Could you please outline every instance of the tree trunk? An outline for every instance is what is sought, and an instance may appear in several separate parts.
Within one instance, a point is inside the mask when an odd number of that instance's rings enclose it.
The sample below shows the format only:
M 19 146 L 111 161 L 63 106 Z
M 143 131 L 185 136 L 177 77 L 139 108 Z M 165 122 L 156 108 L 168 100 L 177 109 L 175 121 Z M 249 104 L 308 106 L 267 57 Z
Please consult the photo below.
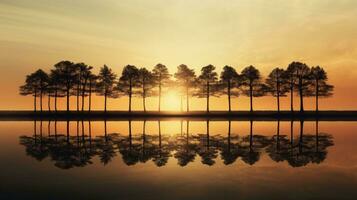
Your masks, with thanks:
M 320 111 L 319 110 L 319 82 L 320 81 L 316 80 L 316 87 L 315 90 L 316 88 L 315 94 L 316 92 L 315 96 L 316 94 L 316 112 Z
M 186 111 L 189 112 L 189 88 L 190 87 L 186 86 Z
M 132 80 L 130 77 L 129 88 L 129 112 L 131 112 L 131 106 L 132 92 Z
M 250 98 L 250 112 L 253 112 L 253 87 L 251 82 L 249 86 L 250 90 L 249 88 L 250 92 L 249 90 L 250 94 L 250 96 L 249 94 Z
M 277 79 L 277 108 L 279 114 L 280 112 L 280 83 Z
M 81 77 L 81 73 L 79 79 L 78 77 L 77 90 L 77 96 L 76 94 L 77 98 L 77 112 L 79 112 L 79 105 L 80 107 L 79 102 L 80 91 Z
M 34 98 L 34 112 L 38 111 L 37 110 L 37 91 L 35 91 Z
M 293 85 L 292 87 L 291 85 L 290 92 L 290 96 L 291 110 L 292 114 L 294 111 L 293 99 L 294 97 L 293 98 L 294 90 Z
M 207 89 L 206 94 L 206 100 L 207 98 L 206 106 L 206 111 L 209 112 L 209 99 L 210 95 L 209 91 L 210 87 L 209 89 L 209 83 L 207 80 L 206 87 L 206 91 Z
M 55 89 L 55 112 L 57 112 L 57 95 L 58 95 L 58 91 L 57 91 L 58 89 L 57 88 Z M 57 86 L 56 86 L 57 87 Z
M 81 111 L 83 112 L 84 110 L 85 99 L 85 95 L 86 89 L 87 79 L 85 79 L 84 84 L 82 90 L 82 107 Z
M 228 81 L 228 92 L 227 90 L 228 94 L 228 100 L 229 108 L 229 112 L 231 112 L 231 83 L 232 82 Z
M 104 111 L 106 114 L 107 110 L 107 94 L 103 95 L 105 96 L 104 107 Z
M 43 93 L 41 89 L 40 96 L 40 110 L 42 113 L 43 109 Z
M 90 82 L 89 91 L 89 96 L 88 107 L 89 113 L 91 110 L 91 105 L 92 91 L 92 85 Z
M 300 112 L 304 112 L 304 108 L 303 97 L 303 91 L 302 84 L 302 80 L 300 77 L 299 84 L 299 88 L 300 102 Z
M 159 106 L 158 110 L 160 113 L 161 109 L 161 78 L 160 76 L 159 89 Z
M 51 97 L 49 93 L 48 96 L 48 111 L 51 112 Z
M 291 147 L 293 145 L 294 139 L 293 137 L 294 133 L 294 122 L 295 121 L 291 120 L 290 125 L 290 133 L 291 137 L 290 135 L 291 139 Z
M 69 98 L 70 96 L 68 87 L 66 92 L 67 100 L 67 112 L 69 112 L 70 106 L 70 100 Z
M 145 113 L 146 111 L 146 101 L 145 103 L 146 99 L 146 95 L 145 84 L 145 79 L 143 78 L 142 82 L 143 84 L 142 89 L 143 95 L 142 99 L 143 97 L 143 109 Z

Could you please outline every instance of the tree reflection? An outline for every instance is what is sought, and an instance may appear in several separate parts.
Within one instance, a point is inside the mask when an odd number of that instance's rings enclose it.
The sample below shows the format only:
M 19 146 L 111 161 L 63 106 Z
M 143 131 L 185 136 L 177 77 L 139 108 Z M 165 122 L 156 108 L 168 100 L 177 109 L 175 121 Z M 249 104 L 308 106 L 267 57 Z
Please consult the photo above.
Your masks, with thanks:
M 210 120 L 206 121 L 206 134 L 196 134 L 190 133 L 190 121 L 186 120 L 186 133 L 184 130 L 183 123 L 181 123 L 180 132 L 176 134 L 162 134 L 161 129 L 161 121 L 157 122 L 157 133 L 147 133 L 146 128 L 146 121 L 142 121 L 142 133 L 138 134 L 132 134 L 132 121 L 128 120 L 128 134 L 112 133 L 108 133 L 107 125 L 107 121 L 104 121 L 104 133 L 93 137 L 91 122 L 77 121 L 74 123 L 76 130 L 74 134 L 70 132 L 73 123 L 69 121 L 65 121 L 65 134 L 60 134 L 57 127 L 57 121 L 47 122 L 47 128 L 47 134 L 43 134 L 43 123 L 46 123 L 41 121 L 34 121 L 34 127 L 32 136 L 20 136 L 20 144 L 25 147 L 27 155 L 32 157 L 39 161 L 46 159 L 53 161 L 55 166 L 62 169 L 68 169 L 76 167 L 82 167 L 91 164 L 94 157 L 98 157 L 100 161 L 104 165 L 110 164 L 117 155 L 121 155 L 122 160 L 126 165 L 130 166 L 151 161 L 158 167 L 165 166 L 171 157 L 177 159 L 177 164 L 183 167 L 187 166 L 190 162 L 194 162 L 197 155 L 201 158 L 201 163 L 205 165 L 211 166 L 215 164 L 219 154 L 225 165 L 230 165 L 236 162 L 240 158 L 245 164 L 253 165 L 258 162 L 262 154 L 265 153 L 275 162 L 286 162 L 293 167 L 300 167 L 305 166 L 311 163 L 320 164 L 325 160 L 328 152 L 327 148 L 333 145 L 333 139 L 331 135 L 319 132 L 319 121 L 315 122 L 315 134 L 306 134 L 304 131 L 304 121 L 300 121 L 300 133 L 295 138 L 294 133 L 294 121 L 290 122 L 290 137 L 282 133 L 280 129 L 281 121 L 276 121 L 276 134 L 269 136 L 265 136 L 254 132 L 254 121 L 249 121 L 250 127 L 248 135 L 239 135 L 232 133 L 231 126 L 232 122 L 228 120 L 228 131 L 225 136 L 221 134 L 212 134 L 210 131 Z

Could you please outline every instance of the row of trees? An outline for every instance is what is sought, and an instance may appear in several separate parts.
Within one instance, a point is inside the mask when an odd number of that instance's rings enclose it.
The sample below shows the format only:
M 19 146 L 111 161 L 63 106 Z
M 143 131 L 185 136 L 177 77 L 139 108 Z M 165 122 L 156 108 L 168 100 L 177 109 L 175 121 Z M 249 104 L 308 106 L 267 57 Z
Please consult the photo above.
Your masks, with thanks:
M 202 68 L 200 73 L 197 77 L 194 70 L 183 64 L 177 66 L 177 72 L 173 74 L 173 79 L 166 66 L 162 64 L 157 64 L 152 71 L 145 68 L 139 68 L 133 65 L 129 65 L 125 66 L 119 78 L 108 66 L 104 65 L 100 70 L 98 76 L 92 72 L 93 67 L 87 65 L 83 63 L 74 63 L 70 61 L 62 61 L 54 65 L 54 69 L 47 73 L 41 69 L 27 76 L 24 85 L 20 87 L 20 95 L 32 95 L 34 98 L 34 110 L 37 111 L 37 98 L 40 98 L 40 110 L 43 111 L 43 97 L 48 96 L 48 110 L 51 111 L 51 98 L 54 98 L 54 110 L 57 111 L 57 102 L 58 98 L 66 97 L 67 103 L 67 111 L 70 111 L 70 96 L 76 96 L 77 107 L 77 111 L 84 111 L 85 99 L 88 96 L 88 111 L 91 111 L 91 98 L 93 93 L 104 97 L 104 111 L 107 111 L 107 98 L 117 98 L 123 96 L 129 96 L 129 102 L 128 109 L 130 113 L 132 109 L 132 97 L 135 96 L 142 98 L 143 110 L 146 111 L 146 97 L 158 96 L 158 111 L 161 111 L 161 101 L 163 92 L 169 88 L 175 87 L 180 93 L 181 97 L 185 96 L 186 100 L 186 111 L 189 111 L 189 100 L 191 97 L 206 98 L 206 111 L 209 112 L 210 108 L 210 97 L 217 96 L 226 95 L 228 102 L 228 111 L 231 111 L 231 98 L 242 95 L 250 97 L 250 111 L 253 111 L 253 98 L 269 95 L 276 97 L 277 105 L 277 111 L 280 112 L 280 98 L 286 96 L 290 92 L 291 111 L 293 111 L 294 94 L 298 94 L 300 101 L 300 111 L 304 112 L 304 97 L 309 97 L 314 96 L 316 99 L 316 112 L 319 108 L 319 97 L 328 97 L 332 95 L 333 87 L 327 83 L 328 77 L 324 69 L 318 66 L 312 67 L 300 62 L 292 62 L 286 69 L 280 68 L 273 69 L 265 80 L 263 78 L 258 69 L 253 66 L 249 66 L 245 68 L 239 73 L 232 66 L 224 66 L 220 76 L 215 72 L 216 68 L 212 65 L 208 65 Z
M 57 122 L 55 121 L 55 130 L 51 132 L 51 121 L 48 122 L 48 130 L 46 136 L 42 131 L 42 120 L 40 126 L 39 133 L 37 133 L 36 122 L 34 122 L 34 136 L 20 136 L 20 143 L 26 147 L 26 153 L 40 161 L 49 156 L 58 168 L 67 169 L 74 167 L 82 167 L 92 163 L 92 159 L 97 156 L 104 165 L 108 164 L 116 155 L 121 154 L 123 161 L 128 165 L 134 165 L 137 163 L 145 163 L 151 160 L 158 166 L 164 166 L 168 161 L 170 157 L 176 158 L 179 166 L 185 166 L 191 162 L 194 162 L 197 156 L 201 157 L 202 164 L 209 165 L 214 165 L 219 154 L 225 165 L 230 165 L 240 158 L 244 162 L 250 165 L 254 165 L 258 161 L 263 153 L 267 153 L 272 160 L 276 162 L 281 162 L 286 161 L 293 167 L 300 167 L 312 163 L 318 164 L 324 161 L 327 155 L 327 148 L 333 145 L 333 139 L 331 135 L 324 133 L 320 133 L 318 127 L 318 120 L 316 124 L 315 134 L 305 134 L 303 130 L 304 122 L 300 122 L 300 134 L 295 137 L 292 128 L 290 134 L 290 138 L 286 135 L 280 133 L 280 121 L 277 121 L 277 127 L 276 134 L 272 136 L 257 135 L 253 133 L 253 122 L 251 121 L 251 127 L 249 135 L 239 136 L 235 134 L 231 134 L 231 122 L 229 121 L 228 135 L 224 136 L 225 134 L 210 136 L 209 121 L 207 121 L 207 129 L 205 134 L 189 134 L 189 121 L 186 122 L 186 134 L 168 135 L 162 135 L 160 129 L 160 120 L 158 123 L 158 134 L 146 134 L 145 121 L 143 122 L 142 134 L 132 134 L 131 120 L 129 123 L 129 134 L 125 135 L 113 133 L 107 133 L 106 123 L 104 120 L 104 134 L 92 138 L 91 129 L 91 122 L 88 123 L 88 132 L 85 133 L 84 121 L 77 121 L 77 131 L 76 136 L 70 134 L 67 127 L 67 134 L 57 134 Z M 66 126 L 69 127 L 69 121 Z

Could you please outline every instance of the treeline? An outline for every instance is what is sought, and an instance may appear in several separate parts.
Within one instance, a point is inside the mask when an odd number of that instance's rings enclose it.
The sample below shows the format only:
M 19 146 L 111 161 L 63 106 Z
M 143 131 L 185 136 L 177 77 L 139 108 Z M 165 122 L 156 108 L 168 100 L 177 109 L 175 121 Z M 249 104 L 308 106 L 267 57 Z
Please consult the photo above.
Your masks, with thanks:
M 209 65 L 202 67 L 198 76 L 195 71 L 186 65 L 182 64 L 177 67 L 177 72 L 172 75 L 164 64 L 158 64 L 151 70 L 130 65 L 125 66 L 120 77 L 112 71 L 112 69 L 105 65 L 100 70 L 98 75 L 93 73 L 93 67 L 82 63 L 74 63 L 70 61 L 62 61 L 54 65 L 55 66 L 48 73 L 40 69 L 26 76 L 25 84 L 20 87 L 20 95 L 32 95 L 34 98 L 34 111 L 37 112 L 37 102 L 39 97 L 40 105 L 40 111 L 43 111 L 43 97 L 47 96 L 49 111 L 58 111 L 57 102 L 59 98 L 66 98 L 67 104 L 67 111 L 70 111 L 70 96 L 76 96 L 76 107 L 77 111 L 85 111 L 85 98 L 88 98 L 88 106 L 87 111 L 91 111 L 92 93 L 104 97 L 104 111 L 107 112 L 107 99 L 125 96 L 129 96 L 128 109 L 130 113 L 132 109 L 132 97 L 136 96 L 142 98 L 143 110 L 146 111 L 146 97 L 158 96 L 158 111 L 161 111 L 161 99 L 164 90 L 173 87 L 178 88 L 181 96 L 181 101 L 186 98 L 186 110 L 188 113 L 190 104 L 189 100 L 191 97 L 206 98 L 206 111 L 209 112 L 210 108 L 210 97 L 215 96 L 227 96 L 228 104 L 228 111 L 231 111 L 231 98 L 242 96 L 250 97 L 250 111 L 253 111 L 253 99 L 256 97 L 268 96 L 269 95 L 275 97 L 277 102 L 277 111 L 280 112 L 280 98 L 290 95 L 291 111 L 293 112 L 294 93 L 298 96 L 300 101 L 300 111 L 304 112 L 304 97 L 315 97 L 316 101 L 316 113 L 319 109 L 319 97 L 328 97 L 332 95 L 333 90 L 333 86 L 327 83 L 328 77 L 326 72 L 321 66 L 309 67 L 307 64 L 299 62 L 292 62 L 286 69 L 280 68 L 274 68 L 264 80 L 259 70 L 253 66 L 249 66 L 243 69 L 240 73 L 234 68 L 230 66 L 224 66 L 220 74 L 217 74 L 215 66 Z M 54 98 L 54 106 L 51 106 L 51 98 Z

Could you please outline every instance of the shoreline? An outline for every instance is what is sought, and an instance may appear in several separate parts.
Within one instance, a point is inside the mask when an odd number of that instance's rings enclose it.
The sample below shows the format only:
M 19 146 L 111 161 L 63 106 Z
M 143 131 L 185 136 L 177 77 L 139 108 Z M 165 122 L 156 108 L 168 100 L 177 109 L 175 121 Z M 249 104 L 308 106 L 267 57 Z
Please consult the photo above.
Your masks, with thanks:
M 357 121 L 357 111 L 319 111 L 318 113 L 315 111 L 309 111 L 301 112 L 297 111 L 293 112 L 289 111 L 282 111 L 279 113 L 276 111 L 234 111 L 230 112 L 226 111 L 211 111 L 207 113 L 206 111 L 192 111 L 188 112 L 166 111 L 159 112 L 155 111 L 149 111 L 145 112 L 141 111 L 134 111 L 130 112 L 124 111 L 92 111 L 90 112 L 86 111 L 82 112 L 72 111 L 69 112 L 65 111 L 50 111 L 37 112 L 31 111 L 0 111 L 0 121 L 20 121 L 43 120 L 57 120 L 61 121 L 72 120 L 88 120 L 99 121 L 103 120 L 116 121 L 126 121 L 131 120 L 135 121 L 150 120 L 175 120 L 179 119 L 202 120 L 224 121 L 228 120 L 237 121 L 247 121 L 251 120 L 258 121 L 275 121 L 279 120 L 284 121 L 314 121 L 318 120 L 323 121 Z

